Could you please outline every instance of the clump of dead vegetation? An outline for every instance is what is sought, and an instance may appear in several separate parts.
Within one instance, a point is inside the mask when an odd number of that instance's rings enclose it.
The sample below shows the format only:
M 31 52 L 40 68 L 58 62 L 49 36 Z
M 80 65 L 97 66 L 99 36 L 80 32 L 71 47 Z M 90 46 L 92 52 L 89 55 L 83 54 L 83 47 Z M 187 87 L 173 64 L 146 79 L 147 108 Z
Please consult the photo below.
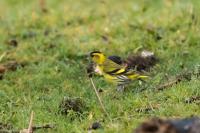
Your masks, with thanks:
M 143 122 L 138 128 L 133 131 L 133 133 L 199 133 L 200 131 L 200 118 L 196 117 L 191 117 L 193 118 L 179 119 L 170 119 L 166 120 L 158 118 L 154 118 L 148 121 Z
M 28 64 L 26 62 L 22 62 L 14 60 L 10 60 L 4 63 L 0 64 L 0 79 L 3 79 L 3 76 L 6 72 L 11 71 L 15 71 L 18 69 L 16 68 L 22 67 L 22 68 L 26 66 Z
M 189 104 L 194 103 L 198 104 L 199 106 L 200 104 L 200 96 L 198 95 L 196 96 L 192 96 L 188 98 L 185 99 L 185 103 Z
M 125 58 L 125 63 L 126 63 L 128 68 L 133 69 L 135 69 L 140 72 L 143 71 L 148 71 L 159 61 L 158 57 L 156 57 L 154 53 L 149 51 L 145 51 L 147 50 L 141 52 L 141 53 L 134 55 L 130 55 L 126 60 Z
M 75 112 L 77 114 L 82 114 L 86 109 L 87 111 L 87 107 L 85 101 L 83 99 L 79 98 L 64 97 L 59 106 L 59 111 L 62 115 L 66 115 L 71 111 Z
M 102 126 L 100 122 L 96 122 L 92 123 L 88 129 L 89 131 L 94 130 L 98 130 L 96 129 L 102 128 Z

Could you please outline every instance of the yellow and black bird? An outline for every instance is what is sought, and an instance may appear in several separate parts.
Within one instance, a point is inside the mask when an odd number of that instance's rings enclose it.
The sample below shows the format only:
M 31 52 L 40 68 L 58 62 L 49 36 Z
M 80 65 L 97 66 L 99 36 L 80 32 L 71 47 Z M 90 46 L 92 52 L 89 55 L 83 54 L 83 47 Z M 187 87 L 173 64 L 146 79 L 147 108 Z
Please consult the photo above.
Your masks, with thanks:
M 91 52 L 90 55 L 91 58 L 93 63 L 94 63 L 94 71 L 99 74 L 104 76 L 106 80 L 110 81 L 117 84 L 117 90 L 122 91 L 124 90 L 125 85 L 126 85 L 132 81 L 138 79 L 144 79 L 148 77 L 149 76 L 142 75 L 138 73 L 134 70 L 133 69 L 129 69 L 125 63 L 124 64 L 120 57 L 116 56 L 112 56 L 106 57 L 102 52 L 98 51 L 93 51 L 95 52 Z

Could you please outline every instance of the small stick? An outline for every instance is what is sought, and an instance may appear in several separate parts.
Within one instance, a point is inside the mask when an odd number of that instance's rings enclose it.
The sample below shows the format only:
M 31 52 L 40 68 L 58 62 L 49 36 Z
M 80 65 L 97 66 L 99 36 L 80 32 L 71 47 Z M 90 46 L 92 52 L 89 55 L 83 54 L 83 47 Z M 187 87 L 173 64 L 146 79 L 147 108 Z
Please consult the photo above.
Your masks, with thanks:
M 106 114 L 104 115 L 108 115 L 107 116 L 110 120 L 111 122 L 112 120 L 105 108 L 102 102 L 97 90 L 91 77 L 90 80 L 90 81 L 92 85 L 96 95 L 100 104 L 102 111 Z
M 28 133 L 33 133 L 33 129 L 32 128 L 33 124 L 33 120 L 34 112 L 32 110 L 31 115 L 29 125 L 27 132 Z
M 164 84 L 157 87 L 157 88 L 155 89 L 160 91 L 166 88 L 173 86 L 173 85 L 178 83 L 179 82 L 181 81 L 178 79 L 173 80 L 175 81 L 168 82 Z
M 28 128 L 27 129 L 23 129 L 18 132 L 21 133 L 33 133 L 33 128 L 32 130 L 33 122 L 33 116 L 34 114 L 32 110 L 31 114 Z
M 32 131 L 38 130 L 39 129 L 43 129 L 54 128 L 55 125 L 51 124 L 44 124 L 46 125 L 32 126 Z M 25 129 L 23 130 L 0 130 L 0 133 L 25 133 L 29 132 Z
M 56 126 L 52 124 L 46 124 L 44 125 L 38 126 L 34 126 L 32 127 L 33 131 L 37 130 L 38 129 L 43 129 L 54 128 Z

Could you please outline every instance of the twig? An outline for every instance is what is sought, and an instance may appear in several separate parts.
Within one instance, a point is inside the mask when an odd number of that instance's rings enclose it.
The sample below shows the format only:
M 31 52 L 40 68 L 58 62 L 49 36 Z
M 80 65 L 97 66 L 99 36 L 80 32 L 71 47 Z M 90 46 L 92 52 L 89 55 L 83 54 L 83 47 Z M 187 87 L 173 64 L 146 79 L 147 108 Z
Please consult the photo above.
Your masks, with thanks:
M 23 129 L 18 132 L 22 133 L 33 133 L 32 127 L 33 123 L 33 112 L 32 110 L 29 123 L 29 127 L 27 129 Z
M 33 133 L 33 129 L 32 128 L 33 124 L 33 120 L 34 112 L 32 110 L 30 119 L 29 124 L 29 125 L 27 133 Z
M 96 88 L 92 79 L 91 77 L 90 80 L 90 81 L 92 85 L 96 95 L 100 104 L 102 110 L 105 114 L 110 120 L 111 122 L 112 120 L 105 108 L 100 97 Z
M 44 129 L 53 128 L 56 126 L 52 124 L 44 124 L 46 125 L 43 125 L 39 126 L 41 125 L 37 126 L 32 126 L 32 131 L 34 131 L 40 129 Z M 22 133 L 24 132 L 21 130 L 0 130 L 0 133 Z M 24 130 L 26 133 L 27 131 L 26 129 L 26 131 Z
M 33 126 L 32 129 L 34 131 L 39 129 L 43 129 L 54 128 L 56 126 L 52 124 L 44 124 L 46 125 L 37 126 Z
M 174 79 L 174 80 L 161 85 L 156 88 L 156 90 L 159 90 L 160 91 L 166 88 L 173 86 L 175 84 L 176 84 L 182 80 L 179 79 Z

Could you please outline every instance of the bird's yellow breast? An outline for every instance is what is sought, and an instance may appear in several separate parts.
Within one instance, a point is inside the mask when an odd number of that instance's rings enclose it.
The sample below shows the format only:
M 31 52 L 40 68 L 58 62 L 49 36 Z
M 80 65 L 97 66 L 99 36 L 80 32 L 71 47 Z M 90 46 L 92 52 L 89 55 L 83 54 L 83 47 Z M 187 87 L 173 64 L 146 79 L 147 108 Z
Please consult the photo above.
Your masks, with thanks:
M 105 79 L 110 82 L 115 83 L 117 79 L 117 77 L 112 75 L 110 75 L 106 73 L 103 71 L 103 67 L 101 65 L 97 65 L 95 68 L 95 72 L 99 74 L 100 75 L 104 76 Z
M 115 81 L 117 81 L 117 77 L 115 76 L 114 76 L 104 73 L 103 75 L 107 81 L 114 83 L 118 83 Z

